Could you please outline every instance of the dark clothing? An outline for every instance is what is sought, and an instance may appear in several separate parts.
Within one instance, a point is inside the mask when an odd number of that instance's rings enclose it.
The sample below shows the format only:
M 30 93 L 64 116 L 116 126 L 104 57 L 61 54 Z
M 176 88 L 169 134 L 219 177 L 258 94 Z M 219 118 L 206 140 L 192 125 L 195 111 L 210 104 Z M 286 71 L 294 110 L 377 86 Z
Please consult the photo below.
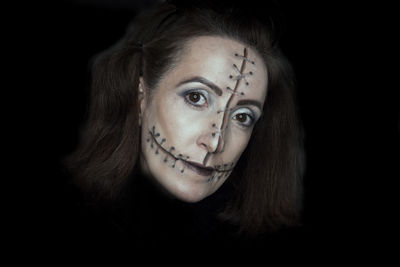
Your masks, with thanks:
M 199 244 L 212 241 L 222 241 L 222 235 L 230 234 L 231 229 L 217 219 L 217 213 L 225 199 L 223 190 L 198 203 L 186 203 L 169 197 L 162 192 L 146 177 L 138 175 L 120 200 L 104 205 L 93 202 L 84 201 L 80 195 L 73 186 L 69 186 L 67 193 L 66 204 L 67 213 L 62 215 L 67 220 L 71 220 L 72 229 L 68 230 L 68 236 L 72 233 L 78 240 L 82 238 L 87 242 L 98 244 L 102 242 L 125 242 L 138 247 L 158 247 L 173 244 Z
M 237 235 L 237 227 L 221 220 L 218 215 L 232 191 L 229 183 L 224 184 L 216 193 L 197 203 L 186 203 L 172 198 L 163 193 L 145 176 L 136 176 L 118 201 L 106 204 L 101 204 L 85 200 L 77 188 L 68 182 L 68 178 L 59 189 L 54 201 L 48 205 L 48 211 L 44 216 L 46 223 L 40 235 L 46 237 L 50 243 L 71 247 L 112 249 L 119 246 L 126 247 L 148 249 L 186 249 L 190 250 L 203 249 L 245 248 L 262 247 L 269 240 L 287 239 L 290 235 L 284 234 L 266 235 L 250 238 Z

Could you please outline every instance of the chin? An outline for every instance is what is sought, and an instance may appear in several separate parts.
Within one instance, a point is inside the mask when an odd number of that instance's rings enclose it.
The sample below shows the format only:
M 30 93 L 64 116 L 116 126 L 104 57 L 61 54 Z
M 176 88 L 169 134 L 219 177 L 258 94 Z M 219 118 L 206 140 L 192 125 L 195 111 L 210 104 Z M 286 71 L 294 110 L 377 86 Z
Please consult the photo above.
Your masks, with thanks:
M 184 202 L 193 203 L 198 202 L 204 199 L 214 193 L 219 186 L 212 183 L 206 182 L 206 178 L 201 179 L 191 176 L 187 176 L 187 174 L 181 175 L 180 173 L 176 173 L 176 169 L 166 168 L 160 168 L 157 166 L 152 166 L 142 165 L 148 167 L 143 170 L 147 170 L 145 173 L 152 179 L 161 190 L 170 197 L 180 200 Z
M 210 187 L 209 189 L 207 185 L 197 184 L 188 184 L 184 183 L 186 184 L 177 184 L 173 187 L 172 188 L 168 188 L 168 191 L 176 198 L 182 201 L 190 203 L 195 203 L 200 201 L 204 199 L 213 193 L 214 192 L 210 192 Z

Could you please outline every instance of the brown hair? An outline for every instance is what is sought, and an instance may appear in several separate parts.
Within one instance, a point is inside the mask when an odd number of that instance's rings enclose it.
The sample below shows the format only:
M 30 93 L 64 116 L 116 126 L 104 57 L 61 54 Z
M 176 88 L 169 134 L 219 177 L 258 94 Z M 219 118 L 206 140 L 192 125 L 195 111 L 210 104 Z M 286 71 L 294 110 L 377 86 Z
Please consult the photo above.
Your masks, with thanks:
M 226 207 L 223 217 L 237 223 L 244 232 L 271 231 L 280 226 L 297 224 L 300 220 L 302 192 L 302 178 L 304 167 L 303 135 L 297 108 L 294 89 L 295 85 L 292 68 L 279 49 L 272 23 L 265 23 L 235 8 L 227 8 L 223 11 L 207 7 L 178 6 L 164 3 L 137 18 L 118 44 L 98 56 L 93 65 L 91 92 L 87 121 L 82 131 L 78 149 L 66 158 L 65 164 L 79 185 L 94 198 L 113 199 L 119 194 L 137 165 L 140 145 L 140 128 L 138 122 L 138 91 L 139 77 L 142 76 L 148 88 L 155 88 L 165 72 L 176 64 L 187 41 L 193 37 L 209 35 L 226 37 L 243 43 L 256 50 L 263 58 L 268 70 L 268 92 L 263 115 L 255 127 L 250 141 L 230 179 L 235 188 L 235 194 Z

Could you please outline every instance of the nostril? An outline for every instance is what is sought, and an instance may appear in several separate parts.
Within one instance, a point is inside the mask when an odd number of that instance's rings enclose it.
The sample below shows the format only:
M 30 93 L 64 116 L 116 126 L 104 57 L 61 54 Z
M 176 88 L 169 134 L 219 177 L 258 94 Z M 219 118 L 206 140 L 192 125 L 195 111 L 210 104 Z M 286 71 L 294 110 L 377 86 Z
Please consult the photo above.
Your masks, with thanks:
M 210 146 L 205 143 L 201 143 L 201 145 L 199 145 L 205 149 L 205 150 L 209 151 L 210 150 Z

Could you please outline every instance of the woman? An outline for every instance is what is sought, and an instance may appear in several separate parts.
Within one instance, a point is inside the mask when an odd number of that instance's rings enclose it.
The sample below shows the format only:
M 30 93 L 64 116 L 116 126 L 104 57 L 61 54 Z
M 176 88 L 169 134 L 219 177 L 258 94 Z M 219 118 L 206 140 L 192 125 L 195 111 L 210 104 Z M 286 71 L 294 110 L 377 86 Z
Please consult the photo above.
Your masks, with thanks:
M 144 202 L 142 209 L 152 201 L 160 206 L 163 201 L 170 200 L 178 206 L 189 208 L 198 207 L 212 211 L 217 223 L 225 224 L 242 233 L 253 233 L 272 232 L 285 226 L 297 225 L 300 221 L 303 163 L 301 126 L 298 118 L 294 93 L 294 82 L 290 65 L 281 53 L 273 31 L 273 23 L 262 22 L 241 8 L 226 7 L 222 9 L 203 5 L 189 6 L 167 2 L 140 16 L 117 45 L 99 56 L 94 63 L 90 108 L 79 146 L 75 152 L 67 158 L 66 164 L 75 181 L 90 200 L 103 203 Z M 156 190 L 159 202 L 145 196 L 146 189 Z M 165 215 L 174 214 L 167 206 L 163 206 Z M 142 213 L 132 212 L 136 216 L 132 221 L 139 221 Z M 139 211 L 138 205 L 132 204 Z M 124 214 L 132 211 L 131 207 Z

